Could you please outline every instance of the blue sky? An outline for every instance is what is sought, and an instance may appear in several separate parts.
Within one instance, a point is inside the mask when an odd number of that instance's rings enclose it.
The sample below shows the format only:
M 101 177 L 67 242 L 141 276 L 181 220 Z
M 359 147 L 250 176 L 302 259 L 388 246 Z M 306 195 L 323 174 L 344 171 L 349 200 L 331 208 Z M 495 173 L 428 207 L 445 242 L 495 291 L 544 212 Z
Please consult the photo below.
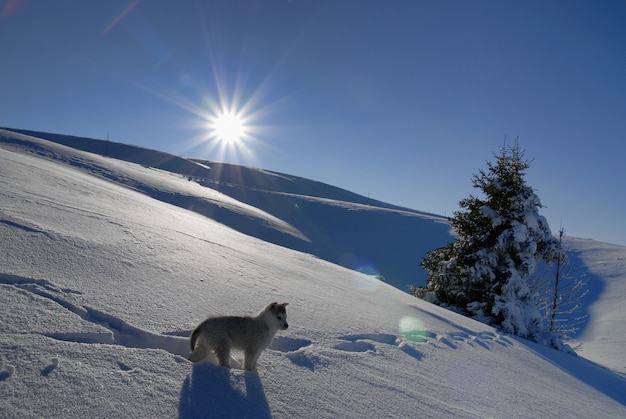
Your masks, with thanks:
M 568 235 L 626 245 L 626 194 L 623 187 L 626 173 L 626 1 L 478 1 L 462 0 L 416 1 L 193 0 L 163 1 L 0 0 L 0 125 L 122 141 L 189 157 L 221 160 L 274 170 L 322 181 L 387 202 L 448 216 L 458 209 L 458 202 L 472 193 L 471 179 L 504 143 L 518 137 L 528 159 L 533 159 L 526 181 L 535 188 L 545 207 L 542 211 L 555 233 L 562 224 Z M 226 144 L 212 136 L 209 122 L 225 109 L 238 113 L 248 128 L 239 143 Z

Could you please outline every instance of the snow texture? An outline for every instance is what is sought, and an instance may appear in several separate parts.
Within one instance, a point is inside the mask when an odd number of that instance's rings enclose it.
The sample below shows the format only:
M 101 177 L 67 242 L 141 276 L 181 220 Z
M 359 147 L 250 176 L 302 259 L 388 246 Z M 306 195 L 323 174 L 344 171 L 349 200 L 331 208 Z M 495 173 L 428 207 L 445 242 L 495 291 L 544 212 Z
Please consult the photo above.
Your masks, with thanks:
M 0 131 L 0 306 L 0 418 L 45 417 L 253 417 L 257 418 L 330 417 L 591 417 L 620 418 L 626 416 L 626 388 L 624 315 L 618 306 L 625 296 L 625 248 L 572 239 L 565 242 L 599 283 L 590 308 L 590 322 L 582 336 L 583 356 L 573 356 L 497 331 L 485 325 L 417 299 L 373 277 L 246 235 L 178 204 L 194 195 L 295 238 L 301 231 L 277 217 L 165 171 L 78 151 L 64 146 Z M 290 329 L 278 333 L 270 347 L 261 355 L 257 372 L 231 370 L 208 363 L 193 364 L 186 360 L 189 332 L 209 314 L 253 314 L 270 301 L 287 301 Z

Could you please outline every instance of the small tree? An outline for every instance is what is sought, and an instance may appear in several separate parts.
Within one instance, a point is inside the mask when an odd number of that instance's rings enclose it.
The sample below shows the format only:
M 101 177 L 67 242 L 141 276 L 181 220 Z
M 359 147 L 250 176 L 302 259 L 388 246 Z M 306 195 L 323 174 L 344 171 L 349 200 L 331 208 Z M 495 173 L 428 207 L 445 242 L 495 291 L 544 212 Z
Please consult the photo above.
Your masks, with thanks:
M 533 276 L 529 282 L 531 290 L 536 297 L 539 309 L 543 316 L 547 331 L 556 335 L 563 340 L 571 339 L 588 316 L 583 312 L 583 300 L 589 291 L 585 279 L 585 273 L 581 270 L 568 264 L 569 260 L 562 248 L 562 239 L 565 232 L 561 227 L 559 231 L 558 247 L 561 254 L 553 265 L 546 265 Z
M 459 203 L 462 210 L 455 212 L 450 221 L 457 234 L 457 238 L 447 245 L 429 252 L 420 264 L 428 273 L 426 290 L 433 302 L 453 308 L 469 316 L 478 317 L 492 324 L 499 326 L 506 332 L 535 340 L 543 333 L 542 316 L 537 308 L 527 280 L 535 270 L 538 260 L 555 261 L 558 255 L 558 242 L 552 235 L 546 219 L 537 213 L 541 205 L 538 197 L 524 179 L 525 170 L 530 167 L 530 162 L 524 159 L 516 138 L 514 147 L 502 146 L 495 163 L 487 162 L 488 170 L 474 176 L 472 182 L 474 187 L 481 190 L 485 197 L 470 196 Z

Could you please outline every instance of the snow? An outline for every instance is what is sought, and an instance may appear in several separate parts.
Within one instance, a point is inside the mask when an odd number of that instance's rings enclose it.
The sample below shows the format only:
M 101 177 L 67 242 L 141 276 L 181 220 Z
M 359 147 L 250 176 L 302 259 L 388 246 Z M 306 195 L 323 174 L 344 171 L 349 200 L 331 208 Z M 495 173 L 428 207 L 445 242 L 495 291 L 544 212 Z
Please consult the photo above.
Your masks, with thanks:
M 451 241 L 450 228 L 444 217 L 392 205 L 361 196 L 333 186 L 290 175 L 223 163 L 187 160 L 155 151 L 106 141 L 47 133 L 37 133 L 21 130 L 22 134 L 34 135 L 55 142 L 44 147 L 39 139 L 15 134 L 5 137 L 8 143 L 18 144 L 81 168 L 89 167 L 110 179 L 141 191 L 152 197 L 202 214 L 236 230 L 272 243 L 311 254 L 352 269 L 381 275 L 387 283 L 409 292 L 408 284 L 424 284 L 427 273 L 416 264 L 414 257 Z M 75 148 L 90 152 L 101 152 L 118 159 L 168 171 L 180 180 L 181 177 L 195 179 L 184 186 L 178 183 L 175 191 L 164 186 L 172 179 L 148 177 L 142 172 L 143 181 L 137 182 L 138 173 L 116 176 L 123 169 L 133 171 L 133 167 L 121 166 L 114 172 L 98 163 L 100 157 L 78 153 Z M 249 216 L 250 210 L 262 212 L 291 226 L 291 231 L 284 231 L 277 225 L 260 217 Z M 51 147 L 58 149 L 58 143 L 75 147 L 60 153 L 51 151 Z M 229 205 L 229 197 L 248 206 Z M 215 192 L 220 190 L 222 199 L 210 199 Z M 196 181 L 211 189 L 198 187 Z M 67 159 L 68 152 L 74 157 Z
M 626 356 L 624 350 L 626 346 L 626 311 L 623 306 L 626 299 L 626 247 L 594 241 L 594 240 L 564 237 L 564 248 L 570 249 L 569 261 L 583 265 L 590 290 L 591 297 L 586 301 L 591 322 L 577 339 L 578 343 L 582 343 L 580 354 L 626 376 Z
M 571 239 L 567 242 L 601 284 L 590 308 L 591 322 L 580 339 L 583 344 L 582 356 L 572 356 L 507 334 L 411 296 L 377 279 L 339 266 L 306 253 L 288 249 L 241 233 L 180 205 L 192 195 L 293 238 L 302 232 L 279 218 L 167 172 L 75 150 L 59 145 L 0 131 L 0 307 L 0 417 L 347 417 L 624 417 L 626 413 L 626 382 L 622 349 L 626 338 L 620 301 L 624 301 L 625 248 Z M 257 372 L 230 370 L 207 363 L 193 364 L 186 360 L 189 332 L 209 314 L 253 314 L 271 301 L 288 302 L 289 330 L 279 331 L 270 348 L 261 355 Z

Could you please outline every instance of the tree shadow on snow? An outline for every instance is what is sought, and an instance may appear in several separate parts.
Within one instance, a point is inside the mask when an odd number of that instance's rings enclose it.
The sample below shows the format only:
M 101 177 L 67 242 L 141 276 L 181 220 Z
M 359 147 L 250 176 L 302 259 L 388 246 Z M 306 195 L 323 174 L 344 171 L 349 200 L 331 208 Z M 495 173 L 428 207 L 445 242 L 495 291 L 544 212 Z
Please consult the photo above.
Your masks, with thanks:
M 179 404 L 179 418 L 200 418 L 204 417 L 237 418 L 271 418 L 271 412 L 258 373 L 249 371 L 234 370 L 204 362 L 193 365 L 192 374 L 184 380 L 181 390 Z
M 566 373 L 574 377 L 626 407 L 626 378 L 605 367 L 584 358 L 561 351 L 515 336 L 509 337 L 524 345 L 549 363 L 559 368 Z
M 576 250 L 567 250 L 568 263 L 562 266 L 564 281 L 582 280 L 587 284 L 583 287 L 588 291 L 586 295 L 580 299 L 579 303 L 583 306 L 572 314 L 560 314 L 560 320 L 566 324 L 576 324 L 578 330 L 571 334 L 571 338 L 579 338 L 586 332 L 590 323 L 591 315 L 590 308 L 598 300 L 606 288 L 606 281 L 601 277 L 591 272 L 581 257 L 581 252 Z M 583 317 L 581 321 L 576 321 L 574 317 Z

